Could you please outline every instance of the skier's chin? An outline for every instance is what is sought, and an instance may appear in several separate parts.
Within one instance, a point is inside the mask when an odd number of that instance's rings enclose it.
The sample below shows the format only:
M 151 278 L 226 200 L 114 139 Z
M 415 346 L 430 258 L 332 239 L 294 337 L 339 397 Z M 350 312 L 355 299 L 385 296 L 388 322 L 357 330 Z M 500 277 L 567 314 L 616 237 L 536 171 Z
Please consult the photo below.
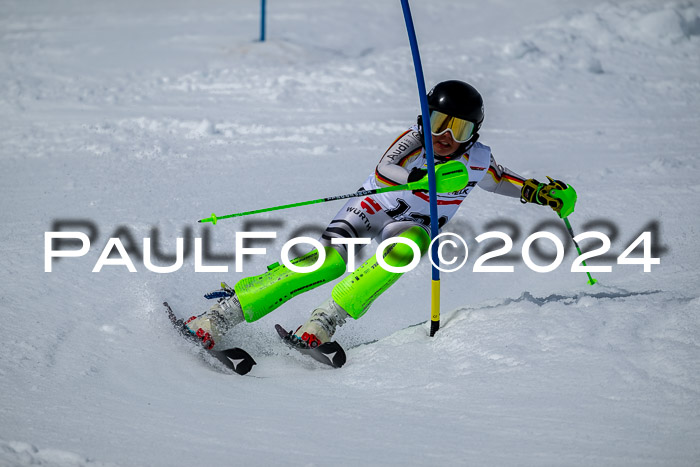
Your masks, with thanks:
M 452 145 L 444 145 L 437 142 L 433 144 L 433 149 L 435 154 L 439 156 L 447 156 L 453 153 L 454 151 L 451 146 Z

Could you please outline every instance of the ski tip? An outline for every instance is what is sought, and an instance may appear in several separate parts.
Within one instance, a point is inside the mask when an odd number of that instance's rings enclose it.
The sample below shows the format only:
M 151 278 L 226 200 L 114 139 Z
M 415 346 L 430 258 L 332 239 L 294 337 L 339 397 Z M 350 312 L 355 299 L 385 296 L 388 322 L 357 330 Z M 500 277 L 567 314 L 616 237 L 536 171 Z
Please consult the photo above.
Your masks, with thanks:
M 177 318 L 174 313 L 167 301 L 164 301 L 163 304 L 164 307 L 169 319 L 173 325 L 173 326 L 177 326 Z
M 283 328 L 280 324 L 276 324 L 275 327 L 276 330 L 281 338 L 286 339 L 289 335 L 290 333 Z

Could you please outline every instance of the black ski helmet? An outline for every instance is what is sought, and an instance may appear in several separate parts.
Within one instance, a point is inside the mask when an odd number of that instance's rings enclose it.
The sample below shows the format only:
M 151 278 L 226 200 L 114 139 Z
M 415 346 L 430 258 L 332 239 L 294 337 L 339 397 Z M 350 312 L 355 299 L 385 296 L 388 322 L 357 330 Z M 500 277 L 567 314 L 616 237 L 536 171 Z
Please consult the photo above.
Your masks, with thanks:
M 469 140 L 461 145 L 460 151 L 464 151 L 474 143 L 479 137 L 478 132 L 483 121 L 484 117 L 484 109 L 482 96 L 474 87 L 467 83 L 457 80 L 449 80 L 437 84 L 429 91 L 427 95 L 429 111 L 436 110 L 454 117 L 461 118 L 473 122 L 475 126 L 472 136 Z
M 484 110 L 482 97 L 474 87 L 467 83 L 456 80 L 451 80 L 439 83 L 428 92 L 428 103 L 430 111 L 436 110 L 449 115 L 471 121 L 476 125 L 477 131 L 484 119 Z

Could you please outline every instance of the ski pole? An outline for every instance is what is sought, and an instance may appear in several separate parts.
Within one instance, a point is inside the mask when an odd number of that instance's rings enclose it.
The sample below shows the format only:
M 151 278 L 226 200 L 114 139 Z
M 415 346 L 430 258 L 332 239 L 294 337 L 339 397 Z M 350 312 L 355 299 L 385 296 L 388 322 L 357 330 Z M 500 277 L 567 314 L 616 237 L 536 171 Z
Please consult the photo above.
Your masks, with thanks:
M 394 191 L 417 190 L 428 190 L 428 178 L 427 176 L 420 180 L 402 185 L 381 188 L 368 190 L 363 190 L 353 193 L 288 204 L 255 210 L 237 213 L 221 216 L 216 216 L 213 212 L 209 218 L 201 219 L 197 222 L 202 223 L 210 222 L 215 225 L 219 220 L 267 212 L 301 206 L 314 204 L 350 198 L 359 197 Z M 436 168 L 435 175 L 438 180 L 438 191 L 443 193 L 461 190 L 465 187 L 468 182 L 468 173 L 465 165 L 457 161 L 452 161 L 441 165 Z
M 578 244 L 575 240 L 575 235 L 573 231 L 572 227 L 567 217 L 562 217 L 565 223 L 568 231 L 577 250 L 580 257 L 582 252 Z M 588 284 L 593 286 L 598 281 L 591 276 L 590 272 L 586 271 L 589 279 Z M 581 262 L 584 267 L 587 266 L 585 260 Z
M 261 209 L 242 212 L 221 216 L 217 216 L 212 212 L 211 217 L 199 220 L 199 223 L 211 222 L 215 225 L 220 220 L 230 218 L 256 214 L 273 211 L 331 201 L 364 196 L 393 191 L 404 190 L 408 190 L 409 184 L 404 185 L 400 185 L 378 189 L 367 190 L 363 190 L 353 193 L 322 198 L 306 201 L 282 205 Z

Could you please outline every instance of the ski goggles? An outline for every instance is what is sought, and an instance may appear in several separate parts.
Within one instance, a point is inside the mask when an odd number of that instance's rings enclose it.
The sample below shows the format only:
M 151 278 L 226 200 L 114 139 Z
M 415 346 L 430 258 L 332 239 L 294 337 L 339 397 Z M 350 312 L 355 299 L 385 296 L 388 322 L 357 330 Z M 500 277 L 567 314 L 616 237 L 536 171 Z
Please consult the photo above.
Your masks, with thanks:
M 463 143 L 469 140 L 473 133 L 475 126 L 473 122 L 448 115 L 434 109 L 430 114 L 430 121 L 431 131 L 434 136 L 438 136 L 443 134 L 448 131 L 450 132 L 454 140 L 459 143 Z

